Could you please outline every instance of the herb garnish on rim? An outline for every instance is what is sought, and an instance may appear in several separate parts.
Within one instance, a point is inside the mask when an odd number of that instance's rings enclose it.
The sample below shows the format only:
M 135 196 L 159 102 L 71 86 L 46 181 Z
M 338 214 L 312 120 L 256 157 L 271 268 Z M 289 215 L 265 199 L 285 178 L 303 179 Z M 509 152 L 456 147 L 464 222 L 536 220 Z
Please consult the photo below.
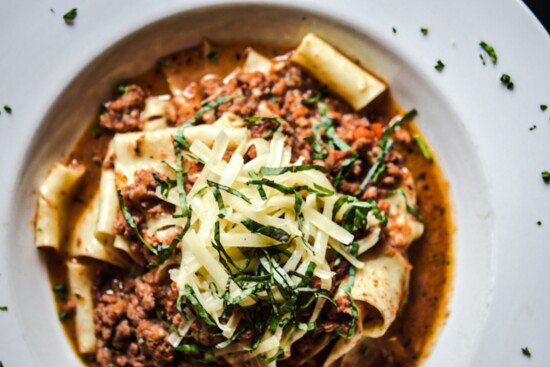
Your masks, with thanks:
M 73 8 L 63 15 L 63 19 L 64 19 L 66 23 L 71 24 L 73 23 L 77 15 L 77 8 Z
M 500 80 L 507 88 L 507 89 L 511 90 L 514 89 L 514 84 L 511 79 L 510 75 L 504 73 L 504 74 L 501 75 Z
M 483 41 L 480 41 L 479 45 L 481 46 L 484 51 L 488 54 L 493 64 L 496 64 L 497 62 L 497 55 L 495 50 L 494 47 L 487 43 Z
M 440 60 L 437 60 L 436 65 L 434 67 L 437 71 L 441 71 L 445 68 L 445 64 Z

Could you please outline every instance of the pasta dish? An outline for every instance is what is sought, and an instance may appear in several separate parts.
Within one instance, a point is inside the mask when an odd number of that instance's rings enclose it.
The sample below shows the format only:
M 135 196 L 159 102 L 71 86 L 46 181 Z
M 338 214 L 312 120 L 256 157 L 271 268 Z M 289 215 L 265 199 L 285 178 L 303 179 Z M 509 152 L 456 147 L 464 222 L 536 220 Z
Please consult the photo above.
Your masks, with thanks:
M 265 47 L 245 48 L 216 46 L 209 43 L 162 59 L 148 75 L 120 86 L 112 100 L 103 105 L 97 118 L 66 160 L 53 166 L 38 191 L 36 222 L 36 245 L 48 252 L 48 264 L 60 318 L 86 366 L 415 366 L 421 361 L 443 308 L 450 261 L 449 221 L 444 186 L 436 179 L 438 167 L 412 121 L 417 111 L 404 112 L 389 106 L 388 84 L 315 35 L 307 34 L 295 49 L 282 52 Z

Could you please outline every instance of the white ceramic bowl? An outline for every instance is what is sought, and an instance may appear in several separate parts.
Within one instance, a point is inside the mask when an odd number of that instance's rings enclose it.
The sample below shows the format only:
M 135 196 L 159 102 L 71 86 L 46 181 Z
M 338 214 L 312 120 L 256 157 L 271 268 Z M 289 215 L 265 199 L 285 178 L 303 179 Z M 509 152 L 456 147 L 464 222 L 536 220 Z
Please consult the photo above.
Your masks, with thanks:
M 66 26 L 60 16 L 74 5 L 65 0 L 52 14 L 42 1 L 34 0 L 25 5 L 13 2 L 0 16 L 0 44 L 5 51 L 1 60 L 0 105 L 10 103 L 14 112 L 0 115 L 2 166 L 0 201 L 0 304 L 7 304 L 10 310 L 0 314 L 0 358 L 6 366 L 74 366 L 79 364 L 57 320 L 44 262 L 33 244 L 32 223 L 35 203 L 34 190 L 52 163 L 63 157 L 116 83 L 147 69 L 161 56 L 198 43 L 206 37 L 217 42 L 258 41 L 276 44 L 296 44 L 306 32 L 313 31 L 382 76 L 391 85 L 392 93 L 405 108 L 415 107 L 421 112 L 417 120 L 450 183 L 457 230 L 455 238 L 455 273 L 449 318 L 425 366 L 529 366 L 550 359 L 549 291 L 543 280 L 550 280 L 550 273 L 546 265 L 549 256 L 550 192 L 540 178 L 540 171 L 550 168 L 550 144 L 543 144 L 549 132 L 548 117 L 539 110 L 539 104 L 550 102 L 546 88 L 550 83 L 550 39 L 521 3 L 510 0 L 443 2 L 431 0 L 413 4 L 405 0 L 327 2 L 313 0 L 232 3 L 219 1 L 171 1 L 153 3 L 145 0 L 100 1 L 80 6 L 74 26 Z M 500 57 L 497 65 L 481 65 L 478 42 L 482 39 L 494 44 Z M 505 71 L 513 76 L 517 88 L 511 92 L 502 87 L 497 79 Z M 521 355 L 520 347 L 529 346 L 534 355 L 531 361 Z M 432 67 L 439 58 L 448 66 L 440 73 Z M 431 30 L 426 38 L 419 30 L 425 26 Z M 535 123 L 539 127 L 532 132 L 527 128 Z

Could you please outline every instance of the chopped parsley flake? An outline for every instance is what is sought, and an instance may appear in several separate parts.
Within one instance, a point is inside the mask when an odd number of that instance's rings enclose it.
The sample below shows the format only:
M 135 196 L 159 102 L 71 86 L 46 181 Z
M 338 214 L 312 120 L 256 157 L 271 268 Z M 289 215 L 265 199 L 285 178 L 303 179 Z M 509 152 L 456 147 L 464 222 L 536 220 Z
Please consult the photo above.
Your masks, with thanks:
M 421 33 L 425 36 L 428 35 L 429 31 L 429 29 L 427 28 L 424 27 L 420 28 Z
M 541 111 L 546 111 L 548 107 L 547 105 L 543 104 L 541 104 L 540 107 Z
M 63 15 L 63 19 L 64 19 L 66 23 L 72 23 L 76 17 L 77 15 L 77 8 L 74 8 L 72 9 Z
M 434 67 L 436 70 L 441 72 L 445 67 L 445 65 L 441 60 L 437 60 L 437 62 L 435 66 Z
M 541 174 L 542 178 L 545 183 L 550 183 L 550 172 L 545 170 L 546 171 L 541 172 Z
M 525 348 L 521 348 L 522 354 L 527 357 L 530 358 L 532 357 L 530 356 L 532 356 L 530 351 L 528 347 L 523 347 Z
M 59 283 L 52 287 L 52 291 L 54 292 L 55 296 L 56 299 L 63 302 L 67 300 L 68 292 L 68 287 L 63 283 Z
M 534 125 L 530 127 L 529 130 L 532 131 L 536 129 L 537 127 L 537 125 Z
M 485 56 L 483 54 L 479 54 L 481 60 L 483 65 L 487 65 L 486 64 Z
M 303 98 L 301 101 L 302 104 L 306 105 L 310 105 L 314 104 L 319 101 L 321 97 L 322 97 L 326 90 L 325 86 L 324 88 L 323 86 L 316 94 L 311 97 L 307 98 Z
M 220 57 L 218 52 L 214 51 L 210 51 L 207 55 L 207 58 L 212 61 L 216 61 L 219 60 Z
M 7 113 L 11 113 L 12 111 L 12 109 L 10 105 L 4 105 L 4 109 Z
M 99 132 L 98 125 L 94 123 L 91 127 L 91 134 L 94 139 L 100 138 L 99 137 L 100 133 Z
M 542 222 L 541 221 L 537 221 L 537 225 L 540 226 L 542 225 Z
M 395 35 L 397 33 L 397 29 L 394 27 L 392 27 L 392 30 Z
M 482 40 L 479 44 L 483 49 L 489 56 L 494 65 L 495 64 L 497 63 L 497 55 L 495 50 L 493 46 L 490 45 L 483 41 Z
M 0 306 L 0 311 L 8 311 L 8 307 L 6 306 Z
M 121 94 L 122 94 L 126 93 L 128 86 L 126 85 L 121 85 L 117 87 L 117 91 Z
M 500 80 L 507 88 L 507 89 L 512 90 L 514 89 L 514 83 L 513 83 L 511 78 L 510 75 L 504 73 L 504 74 L 501 75 Z
M 63 321 L 67 319 L 68 317 L 69 316 L 67 311 L 60 311 L 58 314 L 59 320 Z

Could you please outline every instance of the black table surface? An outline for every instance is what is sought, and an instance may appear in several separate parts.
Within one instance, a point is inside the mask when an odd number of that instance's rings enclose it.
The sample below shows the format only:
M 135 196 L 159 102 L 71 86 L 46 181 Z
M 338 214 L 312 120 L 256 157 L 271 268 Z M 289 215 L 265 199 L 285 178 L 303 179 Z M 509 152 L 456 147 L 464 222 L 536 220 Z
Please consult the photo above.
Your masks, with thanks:
M 543 25 L 550 34 L 550 0 L 524 0 L 525 3 L 531 10 Z

